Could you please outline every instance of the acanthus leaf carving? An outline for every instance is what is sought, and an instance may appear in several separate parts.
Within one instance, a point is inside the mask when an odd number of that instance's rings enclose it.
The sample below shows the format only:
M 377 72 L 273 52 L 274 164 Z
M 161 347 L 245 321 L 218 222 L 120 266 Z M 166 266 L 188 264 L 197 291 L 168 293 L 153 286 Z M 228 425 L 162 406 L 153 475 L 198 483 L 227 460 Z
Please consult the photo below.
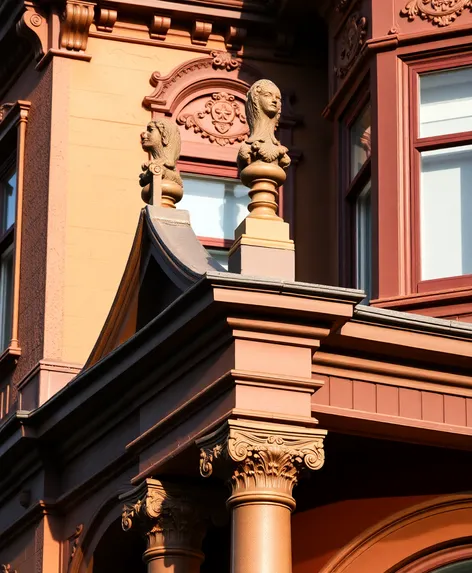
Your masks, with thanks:
M 341 79 L 345 77 L 355 62 L 361 50 L 365 43 L 367 34 L 367 18 L 363 16 L 357 10 L 348 17 L 340 38 L 337 53 L 338 53 L 335 71 L 336 76 Z
M 214 69 L 220 69 L 230 71 L 234 70 L 240 67 L 241 63 L 238 59 L 234 58 L 229 52 L 224 52 L 215 50 L 210 53 L 213 59 L 212 64 Z
M 432 23 L 440 27 L 444 27 L 449 25 L 453 22 L 461 15 L 465 8 L 467 8 L 472 11 L 472 0 L 410 0 L 402 10 L 401 15 L 413 21 L 417 16 Z
M 302 469 L 318 470 L 324 465 L 324 431 L 315 429 L 305 429 L 273 424 L 262 424 L 254 422 L 229 420 L 227 424 L 211 435 L 199 441 L 200 451 L 200 473 L 204 478 L 212 475 L 215 464 L 219 461 L 231 462 L 234 464 L 231 478 L 233 496 L 244 491 L 262 489 L 281 493 L 290 497 Z
M 186 129 L 193 129 L 194 132 L 201 134 L 201 137 L 207 139 L 212 143 L 214 142 L 222 146 L 234 144 L 236 142 L 242 142 L 247 138 L 248 131 L 246 118 L 239 103 L 236 100 L 235 96 L 226 92 L 218 92 L 212 94 L 210 98 L 205 102 L 203 110 L 195 113 L 181 113 L 177 118 L 177 123 L 185 126 Z M 243 127 L 235 133 L 230 133 L 237 119 Z M 209 127 L 204 125 L 203 120 L 209 118 L 214 129 L 213 132 Z
M 176 547 L 182 546 L 191 547 L 199 552 L 209 516 L 204 496 L 188 487 L 181 487 L 169 484 L 153 479 L 147 479 L 138 487 L 120 497 L 125 503 L 122 513 L 122 527 L 125 532 L 133 528 L 138 528 L 147 539 L 149 547 L 158 545 Z

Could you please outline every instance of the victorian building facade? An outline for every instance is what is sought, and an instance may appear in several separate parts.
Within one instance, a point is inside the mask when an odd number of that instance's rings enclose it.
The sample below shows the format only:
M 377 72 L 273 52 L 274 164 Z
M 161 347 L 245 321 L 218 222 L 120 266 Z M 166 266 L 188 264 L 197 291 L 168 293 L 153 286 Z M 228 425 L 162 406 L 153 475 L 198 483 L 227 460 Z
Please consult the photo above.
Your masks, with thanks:
M 299 0 L 3 0 L 0 17 L 0 572 L 21 573 L 189 572 L 280 573 L 464 573 L 472 571 L 472 501 L 469 472 L 472 431 L 472 240 L 470 233 L 472 142 L 472 2 L 466 0 L 325 0 L 312 4 Z

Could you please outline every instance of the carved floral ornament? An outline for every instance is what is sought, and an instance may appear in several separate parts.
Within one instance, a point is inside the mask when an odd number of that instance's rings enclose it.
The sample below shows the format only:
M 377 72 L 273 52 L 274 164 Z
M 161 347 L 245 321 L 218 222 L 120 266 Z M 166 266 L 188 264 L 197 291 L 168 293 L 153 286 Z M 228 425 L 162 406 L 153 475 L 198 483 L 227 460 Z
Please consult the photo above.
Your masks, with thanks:
M 461 15 L 464 9 L 466 8 L 472 11 L 472 0 L 410 0 L 402 10 L 401 15 L 407 17 L 411 21 L 419 17 L 441 27 L 450 25 L 457 17 Z
M 347 19 L 339 40 L 338 49 L 337 64 L 335 68 L 335 73 L 337 77 L 344 78 L 347 74 L 355 62 L 361 50 L 365 43 L 367 34 L 367 18 L 357 11 L 355 11 Z
M 122 527 L 125 532 L 136 527 L 147 537 L 149 542 L 170 546 L 179 546 L 183 541 L 187 545 L 199 549 L 204 535 L 208 518 L 208 502 L 200 492 L 194 491 L 187 486 L 185 488 L 166 484 L 158 480 L 152 479 L 147 479 L 139 486 L 130 492 L 119 497 L 126 503 L 122 512 Z
M 200 449 L 200 472 L 203 477 L 210 477 L 214 470 L 214 465 L 220 462 L 234 462 L 231 483 L 233 495 L 259 489 L 269 490 L 291 496 L 292 490 L 298 481 L 299 474 L 303 469 L 318 470 L 324 465 L 324 450 L 323 443 L 325 432 L 321 430 L 298 428 L 246 421 L 242 422 L 230 420 L 225 426 L 198 442 Z
M 244 141 L 248 134 L 247 122 L 243 110 L 241 103 L 236 101 L 235 96 L 226 92 L 212 93 L 210 98 L 204 104 L 203 110 L 193 113 L 181 113 L 177 118 L 177 123 L 185 126 L 186 129 L 193 129 L 194 133 L 200 133 L 202 138 L 207 139 L 212 143 L 214 142 L 222 146 Z M 232 130 L 236 122 L 238 125 L 236 131 Z

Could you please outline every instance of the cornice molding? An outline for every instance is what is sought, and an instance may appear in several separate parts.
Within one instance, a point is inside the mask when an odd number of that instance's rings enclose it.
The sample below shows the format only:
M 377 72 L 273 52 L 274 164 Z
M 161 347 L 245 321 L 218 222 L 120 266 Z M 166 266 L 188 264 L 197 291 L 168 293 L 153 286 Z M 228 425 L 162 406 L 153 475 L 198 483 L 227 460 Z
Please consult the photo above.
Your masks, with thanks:
M 297 484 L 300 472 L 305 469 L 316 470 L 322 467 L 325 459 L 323 442 L 326 434 L 324 430 L 245 420 L 229 420 L 213 433 L 199 440 L 197 444 L 200 448 L 200 473 L 204 478 L 213 475 L 214 467 L 222 462 L 226 466 L 225 473 L 230 475 L 232 494 L 228 501 L 229 506 L 233 506 L 263 497 L 276 503 L 280 503 L 294 509 L 295 503 L 292 497 L 293 487 Z

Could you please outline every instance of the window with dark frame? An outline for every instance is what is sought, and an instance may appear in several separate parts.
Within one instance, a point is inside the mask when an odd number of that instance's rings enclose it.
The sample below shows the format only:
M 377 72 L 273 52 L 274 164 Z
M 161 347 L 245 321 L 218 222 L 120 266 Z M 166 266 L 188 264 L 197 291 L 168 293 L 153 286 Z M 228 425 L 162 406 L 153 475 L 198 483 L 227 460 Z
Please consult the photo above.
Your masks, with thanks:
M 413 288 L 420 293 L 470 285 L 472 281 L 472 227 L 470 223 L 472 216 L 472 60 L 469 55 L 467 65 L 446 66 L 441 60 L 419 64 L 413 68 L 412 95 L 412 191 L 414 248 L 413 265 Z
M 364 291 L 366 295 L 364 302 L 368 303 L 372 296 L 372 221 L 371 198 L 371 107 L 365 100 L 362 105 L 358 106 L 351 118 L 345 124 L 346 135 L 343 156 L 349 160 L 341 158 L 341 163 L 344 174 L 344 191 L 345 205 L 348 211 L 349 229 L 348 234 L 349 250 L 351 262 L 350 279 L 351 285 Z
M 1 165 L 0 170 L 0 353 L 4 351 L 8 346 L 11 338 L 12 324 L 13 282 L 13 273 L 14 255 L 13 244 L 16 212 L 17 186 L 17 176 L 15 160 L 13 156 Z

